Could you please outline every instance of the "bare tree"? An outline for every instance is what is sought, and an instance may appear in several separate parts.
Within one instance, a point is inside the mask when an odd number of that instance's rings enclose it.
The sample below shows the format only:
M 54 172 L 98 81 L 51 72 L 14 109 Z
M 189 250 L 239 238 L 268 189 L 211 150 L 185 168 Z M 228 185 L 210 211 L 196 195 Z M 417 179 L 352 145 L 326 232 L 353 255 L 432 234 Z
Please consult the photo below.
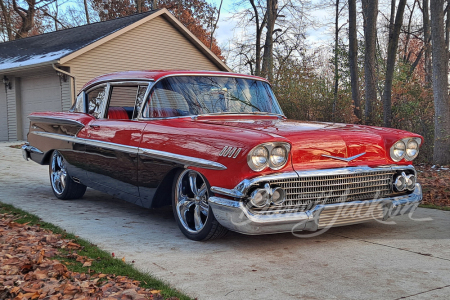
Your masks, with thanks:
M 365 123 L 370 125 L 373 124 L 373 104 L 377 99 L 377 81 L 376 58 L 377 30 L 378 2 L 378 0 L 362 0 L 364 20 L 365 64 Z
M 87 0 L 84 0 L 84 7 L 86 19 L 87 24 L 90 24 L 90 19 L 88 5 Z
M 433 90 L 435 112 L 435 130 L 433 159 L 435 164 L 450 164 L 450 107 L 448 91 L 448 54 L 445 45 L 444 18 L 444 0 L 432 0 L 430 4 L 431 22 L 432 50 Z
M 391 127 L 392 112 L 391 103 L 392 86 L 395 64 L 397 55 L 398 43 L 400 32 L 403 22 L 404 8 L 405 10 L 406 0 L 400 0 L 395 17 L 395 23 L 390 25 L 388 47 L 387 55 L 386 68 L 385 82 L 383 96 L 384 125 L 386 127 Z M 392 14 L 395 10 L 395 1 L 392 1 L 393 8 L 390 9 Z M 391 20 L 393 19 L 391 16 Z
M 6 1 L 0 0 L 0 7 L 2 11 L 2 18 L 1 18 L 3 30 L 6 30 L 6 39 L 4 39 L 9 41 L 14 40 L 15 35 L 14 34 L 12 22 L 11 17 L 11 13 L 12 9 L 10 1 Z
M 278 15 L 278 0 L 267 0 L 267 10 L 266 12 L 267 16 L 266 33 L 266 37 L 264 47 L 264 52 L 263 57 L 262 68 L 261 72 L 263 76 L 267 76 L 270 82 L 273 80 L 273 38 L 275 23 L 277 19 Z
M 357 21 L 356 0 L 348 0 L 349 12 L 349 64 L 351 80 L 352 99 L 354 103 L 354 113 L 356 117 L 360 120 L 362 119 L 361 106 L 361 102 L 359 86 L 358 65 L 357 63 L 358 59 L 358 50 L 357 27 Z
M 425 79 L 429 86 L 430 85 L 431 85 L 432 80 L 432 76 L 431 53 L 431 39 L 430 28 L 429 5 L 429 0 L 423 0 L 422 12 L 423 14 L 423 22 L 424 42 L 425 50 L 424 63 L 425 75 Z
M 221 0 L 219 7 L 217 11 L 217 18 L 215 18 L 215 21 L 213 17 L 211 20 L 211 29 L 210 42 L 210 46 L 209 48 L 211 49 L 213 44 L 213 40 L 215 31 L 216 31 L 218 22 L 219 22 L 221 10 L 223 2 L 223 0 Z

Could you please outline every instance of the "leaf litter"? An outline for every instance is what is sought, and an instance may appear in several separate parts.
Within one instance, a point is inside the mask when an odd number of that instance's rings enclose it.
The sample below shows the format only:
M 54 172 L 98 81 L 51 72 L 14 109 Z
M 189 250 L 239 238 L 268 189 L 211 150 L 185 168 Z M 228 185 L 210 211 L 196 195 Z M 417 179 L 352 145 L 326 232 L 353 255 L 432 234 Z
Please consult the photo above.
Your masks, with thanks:
M 53 300 L 95 300 L 99 299 L 112 300 L 137 300 L 152 299 L 157 300 L 164 299 L 159 290 L 142 288 L 140 282 L 124 276 L 117 276 L 110 274 L 92 274 L 90 268 L 87 273 L 72 272 L 65 266 L 73 263 L 55 259 L 59 257 L 66 257 L 72 259 L 86 267 L 90 267 L 94 260 L 85 256 L 79 255 L 77 251 L 83 249 L 80 245 L 69 239 L 65 239 L 60 235 L 41 228 L 37 225 L 21 224 L 14 222 L 15 216 L 8 214 L 0 214 L 0 299 L 9 300 L 34 300 L 38 299 Z M 179 300 L 175 296 L 169 300 Z

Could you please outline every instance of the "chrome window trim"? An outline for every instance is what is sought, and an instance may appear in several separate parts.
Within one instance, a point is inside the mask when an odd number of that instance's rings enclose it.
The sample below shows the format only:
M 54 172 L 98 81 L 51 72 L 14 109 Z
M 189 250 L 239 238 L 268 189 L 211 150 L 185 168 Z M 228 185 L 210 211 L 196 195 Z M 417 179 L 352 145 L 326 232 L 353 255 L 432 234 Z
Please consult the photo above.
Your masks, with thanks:
M 212 191 L 220 194 L 238 198 L 244 198 L 252 186 L 261 182 L 272 181 L 278 181 L 288 179 L 305 177 L 335 175 L 347 175 L 352 174 L 376 172 L 390 170 L 394 171 L 403 170 L 412 170 L 416 176 L 416 169 L 411 165 L 388 165 L 373 168 L 366 166 L 350 167 L 331 169 L 316 170 L 294 171 L 260 176 L 249 179 L 245 179 L 238 184 L 234 189 L 227 189 L 215 186 L 211 187 Z
M 33 134 L 65 141 L 82 144 L 98 147 L 102 147 L 132 154 L 139 154 L 167 161 L 183 164 L 185 167 L 190 166 L 216 170 L 223 170 L 227 169 L 226 166 L 216 162 L 194 157 L 186 156 L 163 151 L 124 145 L 114 143 L 69 136 L 55 133 L 43 132 L 32 132 Z
M 191 115 L 171 117 L 148 118 L 144 118 L 142 115 L 143 109 L 148 99 L 147 99 L 150 93 L 152 88 L 160 81 L 167 78 L 172 77 L 198 76 L 207 77 L 226 77 L 233 78 L 252 79 L 267 83 L 271 88 L 271 84 L 263 78 L 257 78 L 249 77 L 245 75 L 216 74 L 188 73 L 190 74 L 172 74 L 166 75 L 149 84 L 150 89 L 146 95 L 143 102 L 140 113 L 137 119 L 140 120 L 157 120 L 177 118 L 187 117 L 191 117 L 195 120 L 197 116 L 203 116 L 214 115 L 214 113 L 210 114 Z M 284 118 L 286 118 L 277 99 L 275 98 L 276 101 L 280 110 L 283 114 L 270 113 L 264 114 L 253 113 L 245 114 L 240 113 L 236 114 L 231 113 L 215 114 L 219 116 L 222 115 L 227 115 L 227 116 L 231 115 L 235 116 L 248 115 L 269 115 L 278 116 Z
M 136 82 L 142 82 L 149 83 L 154 82 L 154 79 L 136 78 L 131 78 L 129 79 L 116 79 L 104 80 L 98 81 L 87 86 L 82 89 L 85 91 L 86 91 L 86 93 L 91 89 L 98 86 L 99 85 L 115 82 L 121 82 L 125 83 Z

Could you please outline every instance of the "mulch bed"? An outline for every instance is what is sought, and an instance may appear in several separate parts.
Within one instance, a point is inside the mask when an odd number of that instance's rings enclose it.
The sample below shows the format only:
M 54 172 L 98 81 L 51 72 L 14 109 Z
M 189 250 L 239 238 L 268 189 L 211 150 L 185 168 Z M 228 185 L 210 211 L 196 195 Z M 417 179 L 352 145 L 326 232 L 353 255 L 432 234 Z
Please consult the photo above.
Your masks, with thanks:
M 54 257 L 69 257 L 74 259 L 85 267 L 89 267 L 93 260 L 77 254 L 77 250 L 83 248 L 71 240 L 62 238 L 62 236 L 41 228 L 35 225 L 21 224 L 14 222 L 15 216 L 6 214 L 0 214 L 0 299 L 28 300 L 41 299 L 55 300 L 66 299 L 95 300 L 99 299 L 114 300 L 118 299 L 125 300 L 164 299 L 159 290 L 146 289 L 139 287 L 140 282 L 123 276 L 117 276 L 109 274 L 96 274 L 73 272 L 67 269 L 68 262 L 62 262 Z M 168 299 L 175 300 L 179 298 L 173 297 Z
M 450 207 L 450 166 L 441 166 L 420 164 L 415 166 L 418 174 L 418 182 L 422 183 L 423 191 L 423 200 L 422 204 L 436 205 L 442 207 Z

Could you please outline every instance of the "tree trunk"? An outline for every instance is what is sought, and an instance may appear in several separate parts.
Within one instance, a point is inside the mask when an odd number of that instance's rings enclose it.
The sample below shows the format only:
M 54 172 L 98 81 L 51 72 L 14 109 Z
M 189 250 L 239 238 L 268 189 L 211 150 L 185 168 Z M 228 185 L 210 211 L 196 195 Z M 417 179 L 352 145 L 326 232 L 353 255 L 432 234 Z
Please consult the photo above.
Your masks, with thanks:
M 432 52 L 433 90 L 435 113 L 435 127 L 434 148 L 433 159 L 435 164 L 450 164 L 450 108 L 448 92 L 448 57 L 445 45 L 444 18 L 444 9 L 443 11 L 444 0 L 432 0 L 430 4 L 431 20 Z
M 332 120 L 334 121 L 335 117 L 337 101 L 338 97 L 339 73 L 338 72 L 338 45 L 339 39 L 338 41 L 339 35 L 339 0 L 336 0 L 335 9 L 335 37 L 334 58 L 334 99 L 332 109 Z
M 429 1 L 427 0 L 423 0 L 423 25 L 424 37 L 425 53 L 424 60 L 425 76 L 425 80 L 429 87 L 430 85 L 431 87 L 432 77 L 431 54 L 431 40 L 430 29 L 429 6 Z
M 390 31 L 389 37 L 386 67 L 385 83 L 384 87 L 383 100 L 384 122 L 384 127 L 391 127 L 392 115 L 391 98 L 393 77 L 395 65 L 397 54 L 398 43 L 401 27 L 403 23 L 403 18 L 406 0 L 400 0 L 395 18 L 395 22 Z M 392 3 L 395 5 L 395 2 Z
M 85 13 L 87 24 L 90 24 L 90 19 L 88 7 L 87 0 L 84 0 L 84 5 Z
M 8 6 L 2 1 L 4 0 L 0 0 L 0 7 L 2 11 L 4 25 L 6 28 L 7 35 L 8 41 L 10 41 L 14 40 L 14 36 L 12 28 L 11 16 L 11 12 L 9 4 Z
M 27 36 L 29 31 L 33 28 L 34 23 L 34 19 L 36 10 L 35 11 L 36 0 L 29 0 L 25 2 L 28 4 L 28 9 L 24 9 L 24 8 L 18 6 L 16 0 L 13 0 L 13 8 L 16 13 L 20 16 L 22 22 L 17 32 L 16 31 L 15 39 L 19 39 Z
M 260 18 L 257 7 L 254 1 L 255 0 L 249 0 L 254 12 L 256 31 L 255 52 L 255 71 L 254 75 L 259 76 L 261 76 L 261 58 L 262 60 L 261 51 L 261 42 L 262 32 L 266 24 L 267 16 L 267 10 L 264 16 L 262 21 L 260 21 Z
M 264 52 L 263 56 L 262 69 L 261 71 L 262 75 L 267 77 L 269 81 L 273 81 L 273 36 L 275 23 L 277 16 L 278 4 L 278 0 L 267 0 L 267 23 L 266 28 L 267 28 L 265 44 L 264 45 Z
M 351 80 L 352 99 L 354 103 L 354 115 L 358 118 L 360 123 L 362 118 L 361 109 L 361 104 L 359 87 L 358 66 L 357 58 L 358 54 L 357 24 L 356 13 L 356 0 L 349 0 L 349 57 L 349 64 Z
M 365 47 L 365 123 L 369 125 L 373 125 L 373 116 L 372 105 L 377 99 L 377 83 L 376 60 L 377 23 L 378 7 L 378 0 L 362 0 L 363 11 L 364 15 L 364 25 Z

